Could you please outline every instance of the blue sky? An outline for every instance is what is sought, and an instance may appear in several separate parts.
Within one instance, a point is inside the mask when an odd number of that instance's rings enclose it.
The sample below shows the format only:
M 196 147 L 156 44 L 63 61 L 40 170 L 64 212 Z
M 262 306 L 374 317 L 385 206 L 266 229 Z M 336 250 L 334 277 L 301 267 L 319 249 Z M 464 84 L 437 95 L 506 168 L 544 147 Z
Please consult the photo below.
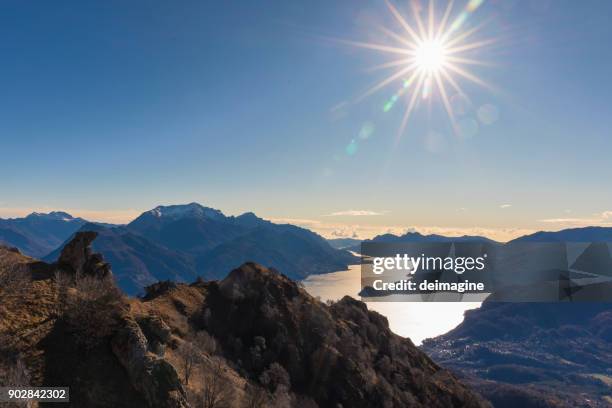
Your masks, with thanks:
M 391 60 L 387 54 L 339 43 L 330 39 L 382 42 L 376 23 L 402 33 L 383 1 L 264 2 L 41 2 L 4 1 L 0 6 L 0 133 L 2 141 L 0 216 L 16 216 L 32 210 L 64 209 L 96 219 L 122 222 L 155 205 L 196 201 L 235 214 L 251 210 L 266 218 L 292 220 L 328 235 L 365 235 L 414 227 L 424 231 L 485 233 L 502 239 L 526 231 L 579 225 L 612 223 L 612 191 L 608 188 L 612 169 L 611 109 L 612 29 L 606 18 L 612 13 L 612 3 L 605 1 L 485 1 L 470 18 L 465 28 L 493 19 L 477 36 L 501 38 L 498 44 L 473 53 L 495 65 L 470 67 L 473 73 L 498 88 L 493 92 L 463 79 L 459 81 L 472 102 L 459 119 L 479 127 L 464 138 L 455 135 L 440 100 L 415 110 L 401 138 L 396 139 L 406 101 L 402 99 L 386 114 L 382 106 L 401 85 L 401 79 L 360 101 L 357 97 L 392 71 L 367 71 L 370 67 Z M 478 121 L 478 108 L 492 106 L 500 118 L 488 125 Z M 394 2 L 409 19 L 407 2 Z M 358 137 L 364 126 L 372 130 L 366 140 Z

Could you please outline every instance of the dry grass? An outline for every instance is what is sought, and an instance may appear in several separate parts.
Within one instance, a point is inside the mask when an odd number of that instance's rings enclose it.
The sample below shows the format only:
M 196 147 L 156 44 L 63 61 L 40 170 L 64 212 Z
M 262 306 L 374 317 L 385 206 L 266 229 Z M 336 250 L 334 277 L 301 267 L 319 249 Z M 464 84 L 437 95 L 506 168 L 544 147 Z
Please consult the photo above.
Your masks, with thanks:
M 203 302 L 205 295 L 201 289 L 193 287 L 187 285 L 179 284 L 179 290 L 173 290 L 168 294 L 144 303 L 138 299 L 129 299 L 130 310 L 135 317 L 153 315 L 160 317 L 169 325 L 173 332 L 178 334 L 182 337 L 189 334 L 190 327 L 185 317 L 197 313 Z
M 42 380 L 43 364 L 42 350 L 39 349 L 39 342 L 50 332 L 57 317 L 56 302 L 56 292 L 51 279 L 31 281 L 30 266 L 33 260 L 20 254 L 0 248 L 0 276 L 4 284 L 0 286 L 0 335 L 3 339 L 0 345 L 0 350 L 4 355 L 21 356 L 30 368 L 31 384 L 37 384 Z

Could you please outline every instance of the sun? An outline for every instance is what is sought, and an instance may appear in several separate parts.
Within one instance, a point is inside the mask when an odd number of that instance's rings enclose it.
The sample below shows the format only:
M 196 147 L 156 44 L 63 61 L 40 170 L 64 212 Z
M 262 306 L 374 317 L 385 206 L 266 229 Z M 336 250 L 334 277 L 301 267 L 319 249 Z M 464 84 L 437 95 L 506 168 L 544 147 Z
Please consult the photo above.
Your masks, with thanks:
M 390 0 L 385 0 L 387 7 L 403 31 L 396 32 L 384 26 L 377 27 L 388 39 L 388 43 L 378 43 L 347 41 L 341 41 L 351 45 L 378 51 L 393 55 L 397 58 L 374 67 L 373 69 L 396 69 L 390 75 L 366 91 L 359 100 L 391 84 L 398 82 L 402 85 L 385 104 L 383 109 L 386 113 L 402 97 L 407 101 L 398 136 L 402 134 L 410 116 L 423 99 L 439 101 L 444 107 L 455 129 L 457 129 L 449 98 L 456 94 L 469 99 L 461 86 L 462 79 L 493 90 L 492 86 L 472 72 L 471 67 L 491 65 L 479 59 L 479 51 L 497 42 L 496 38 L 477 39 L 480 31 L 486 23 L 473 24 L 471 18 L 475 11 L 483 4 L 484 0 L 466 0 L 465 6 L 457 13 L 453 13 L 454 0 L 449 0 L 442 14 L 434 11 L 434 0 L 408 0 L 413 18 L 408 20 Z M 424 3 L 429 5 L 422 7 Z
M 415 55 L 414 58 L 417 68 L 427 74 L 437 74 L 446 66 L 446 48 L 443 42 L 434 39 L 432 40 L 427 40 L 422 42 L 415 51 Z

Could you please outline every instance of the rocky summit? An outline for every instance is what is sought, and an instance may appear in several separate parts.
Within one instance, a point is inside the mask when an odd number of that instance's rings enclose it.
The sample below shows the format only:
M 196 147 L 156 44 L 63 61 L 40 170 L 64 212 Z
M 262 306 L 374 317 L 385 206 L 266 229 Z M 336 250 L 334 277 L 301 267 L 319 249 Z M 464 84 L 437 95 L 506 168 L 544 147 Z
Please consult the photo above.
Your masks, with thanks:
M 459 381 L 453 374 L 437 365 L 408 340 L 390 332 L 386 318 L 368 310 L 365 304 L 347 297 L 336 303 L 325 304 L 310 296 L 295 282 L 278 272 L 253 263 L 244 264 L 219 281 L 198 280 L 191 284 L 163 282 L 150 286 L 142 298 L 127 298 L 114 287 L 110 266 L 90 248 L 96 233 L 78 234 L 64 249 L 56 264 L 43 263 L 5 248 L 0 249 L 0 385 L 70 386 L 71 406 L 78 407 L 441 407 L 486 407 L 491 406 Z

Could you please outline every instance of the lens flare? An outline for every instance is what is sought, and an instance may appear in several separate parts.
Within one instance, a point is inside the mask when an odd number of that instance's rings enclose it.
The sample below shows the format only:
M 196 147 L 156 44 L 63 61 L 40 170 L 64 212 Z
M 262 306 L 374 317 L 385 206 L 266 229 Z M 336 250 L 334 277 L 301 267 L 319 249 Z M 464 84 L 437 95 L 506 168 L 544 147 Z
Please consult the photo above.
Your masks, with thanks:
M 437 40 L 427 40 L 418 46 L 415 52 L 415 60 L 418 68 L 429 74 L 436 73 L 443 69 L 446 63 L 446 50 L 443 43 Z
M 469 67 L 476 65 L 490 65 L 472 56 L 473 52 L 496 43 L 496 38 L 482 39 L 476 37 L 485 24 L 470 26 L 469 21 L 471 16 L 484 2 L 484 0 L 471 0 L 451 18 L 454 1 L 450 0 L 440 18 L 436 18 L 434 7 L 434 0 L 429 0 L 427 9 L 423 14 L 427 14 L 426 22 L 422 17 L 419 3 L 415 0 L 410 2 L 413 19 L 410 23 L 390 0 L 385 0 L 387 7 L 394 18 L 402 28 L 403 32 L 397 33 L 385 27 L 378 27 L 391 40 L 388 45 L 366 42 L 342 41 L 351 45 L 398 56 L 399 58 L 373 68 L 384 69 L 396 68 L 394 72 L 361 95 L 359 99 L 364 98 L 397 81 L 402 81 L 402 87 L 383 105 L 383 111 L 388 112 L 393 108 L 399 98 L 406 97 L 407 107 L 403 116 L 398 136 L 404 132 L 411 114 L 423 99 L 432 100 L 434 96 L 439 98 L 457 134 L 474 134 L 473 126 L 458 126 L 453 115 L 457 110 L 452 104 L 450 95 L 458 95 L 462 98 L 469 100 L 460 85 L 461 81 L 468 81 L 492 90 L 492 86 L 470 71 Z

